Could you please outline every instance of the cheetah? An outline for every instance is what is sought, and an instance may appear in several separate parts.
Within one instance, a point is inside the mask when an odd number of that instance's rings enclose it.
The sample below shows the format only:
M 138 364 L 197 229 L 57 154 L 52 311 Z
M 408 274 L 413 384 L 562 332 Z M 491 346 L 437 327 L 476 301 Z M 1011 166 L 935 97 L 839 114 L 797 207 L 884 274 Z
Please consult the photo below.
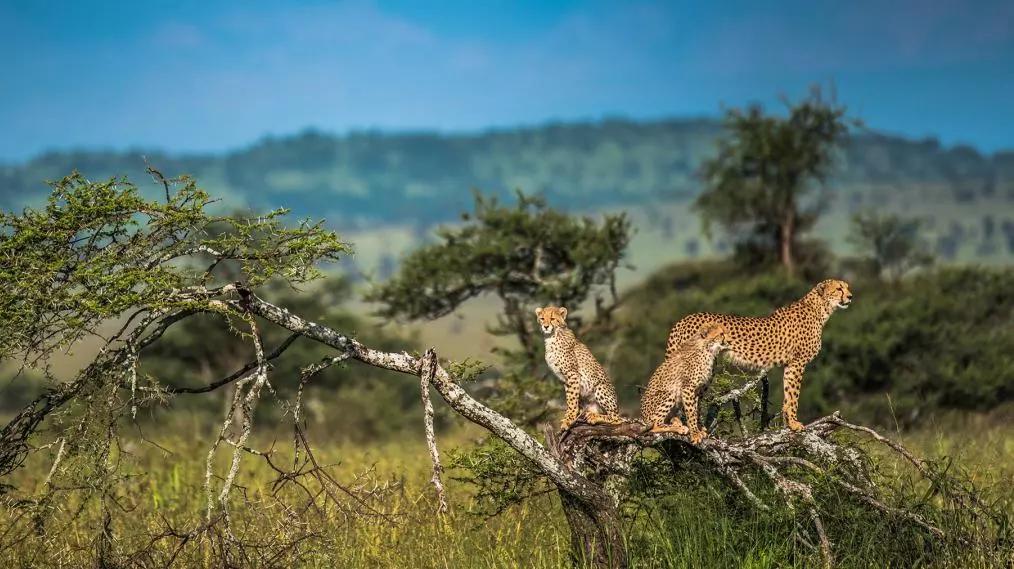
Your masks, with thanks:
M 677 322 L 670 331 L 667 344 L 667 355 L 673 355 L 680 344 L 693 336 L 704 324 L 721 323 L 726 327 L 730 347 L 725 356 L 735 365 L 765 373 L 772 367 L 784 365 L 784 393 L 782 413 L 786 426 L 793 431 L 800 431 L 804 426 L 797 420 L 798 400 L 805 367 L 820 351 L 822 331 L 828 319 L 837 309 L 846 308 L 851 304 L 852 296 L 847 282 L 836 279 L 828 279 L 819 283 L 799 300 L 775 310 L 767 316 L 755 317 L 709 313 L 697 313 L 686 316 Z
M 565 384 L 567 409 L 561 424 L 561 430 L 567 430 L 581 417 L 590 424 L 618 424 L 624 422 L 619 413 L 615 388 L 605 370 L 586 346 L 580 342 L 566 324 L 567 308 L 548 306 L 535 310 L 545 341 L 545 359 L 551 370 Z
M 698 412 L 698 400 L 711 378 L 714 362 L 718 353 L 728 347 L 727 332 L 722 324 L 709 324 L 700 328 L 698 332 L 671 351 L 653 374 L 641 401 L 642 421 L 650 427 L 650 432 L 674 432 L 680 434 L 690 433 L 690 440 L 697 445 L 708 433 L 700 424 Z M 665 423 L 675 404 L 681 401 L 689 428 L 683 425 L 678 417 L 674 416 L 669 424 Z

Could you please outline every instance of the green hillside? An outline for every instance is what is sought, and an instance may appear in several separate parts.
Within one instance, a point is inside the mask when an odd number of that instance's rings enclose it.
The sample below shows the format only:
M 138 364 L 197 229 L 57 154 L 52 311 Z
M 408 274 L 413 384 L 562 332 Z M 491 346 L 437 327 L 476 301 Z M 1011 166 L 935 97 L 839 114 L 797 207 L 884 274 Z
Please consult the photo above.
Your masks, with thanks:
M 620 120 L 575 124 L 559 124 L 467 134 L 361 132 L 340 136 L 311 131 L 289 137 L 267 138 L 246 148 L 219 155 L 176 155 L 138 150 L 61 152 L 42 155 L 26 163 L 0 166 L 0 206 L 11 210 L 39 200 L 49 192 L 42 180 L 57 179 L 76 168 L 92 179 L 123 174 L 136 181 L 146 180 L 145 159 L 168 175 L 189 173 L 228 207 L 270 208 L 288 207 L 299 217 L 325 218 L 333 226 L 362 244 L 357 262 L 364 268 L 384 273 L 406 248 L 425 236 L 434 224 L 452 221 L 471 206 L 471 189 L 508 197 L 516 188 L 545 195 L 552 206 L 571 211 L 628 210 L 641 231 L 633 246 L 633 257 L 652 266 L 679 258 L 705 255 L 723 245 L 702 240 L 695 217 L 686 206 L 700 188 L 696 175 L 700 162 L 712 152 L 721 128 L 717 121 L 703 119 L 638 122 Z M 828 185 L 831 194 L 830 209 L 817 229 L 831 244 L 842 242 L 849 213 L 871 206 L 928 218 L 928 238 L 942 258 L 1005 263 L 1014 252 L 1014 151 L 987 155 L 965 146 L 945 148 L 933 139 L 916 141 L 862 131 L 841 152 L 837 172 Z

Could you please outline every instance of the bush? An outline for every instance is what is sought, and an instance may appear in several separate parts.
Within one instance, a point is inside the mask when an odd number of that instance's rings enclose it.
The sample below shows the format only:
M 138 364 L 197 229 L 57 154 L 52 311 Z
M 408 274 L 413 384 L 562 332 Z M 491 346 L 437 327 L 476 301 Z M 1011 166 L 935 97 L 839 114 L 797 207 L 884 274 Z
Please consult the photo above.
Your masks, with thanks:
M 833 318 L 826 331 L 823 351 L 808 373 L 809 390 L 804 390 L 804 397 L 819 410 L 847 404 L 880 422 L 886 422 L 890 415 L 909 425 L 923 413 L 940 409 L 988 410 L 1014 397 L 1014 359 L 1009 348 L 1014 345 L 1014 304 L 1009 293 L 1014 287 L 1014 269 L 946 268 L 911 278 L 895 286 L 862 281 L 854 287 L 857 301 L 846 315 Z

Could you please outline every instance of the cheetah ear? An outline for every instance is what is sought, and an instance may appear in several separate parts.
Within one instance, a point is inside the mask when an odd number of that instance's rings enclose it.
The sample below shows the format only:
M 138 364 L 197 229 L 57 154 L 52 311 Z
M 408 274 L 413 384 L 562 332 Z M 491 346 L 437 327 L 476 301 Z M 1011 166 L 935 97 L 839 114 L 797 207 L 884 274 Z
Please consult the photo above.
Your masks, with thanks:
M 566 319 L 568 312 L 567 308 L 563 307 L 562 306 L 559 310 L 560 315 L 562 319 Z
M 537 317 L 542 315 L 541 314 L 543 310 L 543 308 L 539 307 L 535 307 L 534 311 L 537 316 Z

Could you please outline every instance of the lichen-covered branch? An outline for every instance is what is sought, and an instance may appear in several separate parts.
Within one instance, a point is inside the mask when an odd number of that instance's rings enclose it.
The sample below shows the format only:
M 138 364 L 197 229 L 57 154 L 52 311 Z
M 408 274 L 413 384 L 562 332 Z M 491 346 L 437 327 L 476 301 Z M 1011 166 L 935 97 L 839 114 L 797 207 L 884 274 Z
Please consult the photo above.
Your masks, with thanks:
M 424 355 L 420 367 L 420 388 L 423 407 L 425 436 L 432 463 L 432 473 L 431 482 L 435 489 L 438 500 L 438 513 L 445 513 L 448 509 L 444 488 L 441 478 L 442 468 L 439 452 L 436 442 L 433 417 L 434 412 L 429 393 L 430 387 L 434 377 L 437 359 L 434 349 L 428 349 Z
M 465 418 L 487 429 L 542 469 L 553 482 L 564 487 L 578 489 L 588 484 L 576 473 L 571 471 L 558 461 L 535 439 L 508 419 L 471 397 L 438 362 L 434 370 L 432 384 L 451 407 Z M 420 368 L 420 359 L 405 353 L 393 353 L 372 349 L 354 339 L 328 327 L 305 319 L 269 302 L 262 300 L 247 290 L 243 301 L 251 312 L 281 327 L 332 347 L 358 361 L 381 368 L 417 376 Z M 240 301 L 233 301 L 238 308 Z

